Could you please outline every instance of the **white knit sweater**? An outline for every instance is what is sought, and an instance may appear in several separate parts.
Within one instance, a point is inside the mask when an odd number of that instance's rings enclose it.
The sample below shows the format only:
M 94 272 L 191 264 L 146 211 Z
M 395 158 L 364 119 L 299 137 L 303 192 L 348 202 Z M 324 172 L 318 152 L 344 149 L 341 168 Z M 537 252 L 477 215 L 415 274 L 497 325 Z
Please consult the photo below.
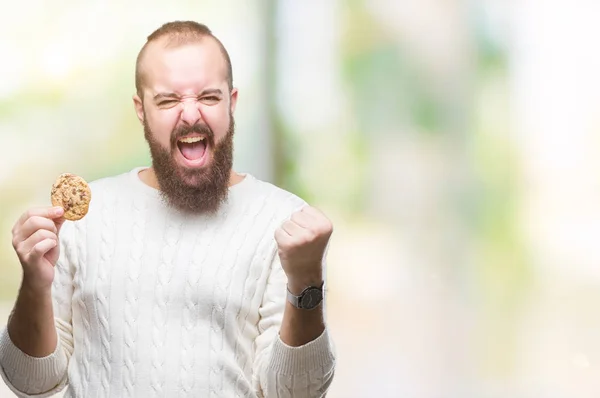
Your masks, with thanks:
M 53 290 L 54 314 L 59 340 L 55 353 L 43 358 L 29 357 L 13 345 L 5 329 L 0 338 L 0 372 L 7 385 L 20 397 L 49 397 L 69 385 L 65 397 L 316 397 L 324 395 L 333 377 L 335 363 L 332 345 L 327 330 L 315 340 L 301 347 L 289 347 L 279 339 L 279 330 L 285 305 L 286 277 L 281 267 L 273 234 L 275 229 L 305 203 L 296 196 L 247 174 L 242 182 L 230 188 L 228 203 L 214 216 L 184 216 L 165 205 L 158 192 L 140 181 L 137 168 L 131 172 L 93 182 L 90 210 L 84 220 L 64 223 L 60 234 L 61 256 L 57 264 Z

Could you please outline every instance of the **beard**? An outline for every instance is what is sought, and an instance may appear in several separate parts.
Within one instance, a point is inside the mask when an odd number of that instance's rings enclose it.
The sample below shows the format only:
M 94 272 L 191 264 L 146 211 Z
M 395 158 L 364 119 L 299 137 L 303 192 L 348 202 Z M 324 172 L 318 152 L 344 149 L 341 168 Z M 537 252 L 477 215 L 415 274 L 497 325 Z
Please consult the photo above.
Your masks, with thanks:
M 145 138 L 149 145 L 153 167 L 159 184 L 161 196 L 168 205 L 180 211 L 190 214 L 214 214 L 228 198 L 229 181 L 233 162 L 233 139 L 235 127 L 233 116 L 230 112 L 230 123 L 227 133 L 220 142 L 216 143 L 213 131 L 206 124 L 199 124 L 192 126 L 180 126 L 172 132 L 169 150 L 156 141 L 154 134 L 144 118 L 144 132 Z M 185 168 L 177 164 L 175 160 L 175 151 L 179 150 L 177 144 L 178 139 L 193 132 L 205 135 L 207 148 L 213 151 L 211 161 L 205 167 L 197 169 Z

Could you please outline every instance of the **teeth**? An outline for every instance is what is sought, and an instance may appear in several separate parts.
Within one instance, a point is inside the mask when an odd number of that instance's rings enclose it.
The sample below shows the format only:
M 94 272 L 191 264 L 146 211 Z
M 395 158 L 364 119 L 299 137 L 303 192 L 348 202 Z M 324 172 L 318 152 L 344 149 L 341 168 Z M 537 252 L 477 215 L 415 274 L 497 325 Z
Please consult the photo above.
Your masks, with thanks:
M 205 138 L 203 137 L 186 137 L 179 139 L 180 142 L 187 143 L 193 143 L 201 141 L 204 141 Z

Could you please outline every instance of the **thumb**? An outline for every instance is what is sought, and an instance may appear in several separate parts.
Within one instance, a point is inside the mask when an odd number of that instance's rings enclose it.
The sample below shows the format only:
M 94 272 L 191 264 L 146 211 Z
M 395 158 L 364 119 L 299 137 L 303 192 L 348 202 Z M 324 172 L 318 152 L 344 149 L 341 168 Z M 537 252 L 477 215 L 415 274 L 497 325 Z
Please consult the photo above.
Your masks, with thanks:
M 64 216 L 64 210 L 62 207 L 58 207 L 56 211 L 56 216 L 53 220 L 57 229 L 57 236 L 59 235 L 60 231 L 60 230 L 62 226 L 66 220 L 63 216 Z
M 61 217 L 62 218 L 55 219 L 54 222 L 57 229 L 57 237 L 59 234 L 62 226 L 66 220 L 65 218 Z

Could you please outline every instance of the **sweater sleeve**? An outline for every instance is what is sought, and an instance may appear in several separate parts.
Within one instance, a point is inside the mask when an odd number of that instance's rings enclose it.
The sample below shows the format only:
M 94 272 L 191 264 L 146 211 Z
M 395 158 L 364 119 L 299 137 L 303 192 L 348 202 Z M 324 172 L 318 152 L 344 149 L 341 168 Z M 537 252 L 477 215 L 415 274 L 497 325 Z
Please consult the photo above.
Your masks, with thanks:
M 61 254 L 55 268 L 55 275 L 52 287 L 52 298 L 54 317 L 54 321 L 58 336 L 57 345 L 53 353 L 43 358 L 32 357 L 21 351 L 11 340 L 6 327 L 0 332 L 0 374 L 7 385 L 18 397 L 49 397 L 62 390 L 67 385 L 67 368 L 73 349 L 71 298 L 73 289 L 72 276 L 68 252 L 67 237 L 70 232 L 70 223 L 66 222 L 61 230 Z
M 255 342 L 254 386 L 259 395 L 268 398 L 301 397 L 324 397 L 333 378 L 335 365 L 335 358 L 333 344 L 327 329 L 316 339 L 300 347 L 292 347 L 285 344 L 280 338 L 279 333 L 286 301 L 286 276 L 280 263 L 276 250 L 260 311 L 259 334 Z

